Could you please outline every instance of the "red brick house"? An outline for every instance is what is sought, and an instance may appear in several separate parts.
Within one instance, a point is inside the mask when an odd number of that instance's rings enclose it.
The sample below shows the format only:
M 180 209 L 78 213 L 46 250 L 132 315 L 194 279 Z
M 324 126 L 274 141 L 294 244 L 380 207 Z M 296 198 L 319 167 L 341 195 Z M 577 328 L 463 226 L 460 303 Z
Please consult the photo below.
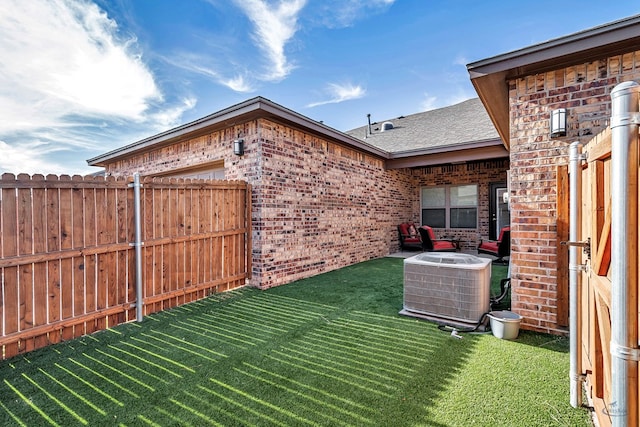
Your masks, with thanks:
M 246 180 L 253 185 L 253 286 L 268 288 L 372 258 L 384 256 L 398 249 L 397 223 L 409 220 L 421 223 L 426 210 L 433 209 L 429 197 L 435 191 L 444 202 L 434 207 L 445 217 L 436 233 L 461 238 L 464 249 L 473 250 L 480 238 L 495 238 L 500 208 L 496 195 L 509 185 L 512 250 L 512 309 L 524 316 L 522 328 L 565 335 L 568 314 L 565 278 L 558 274 L 558 250 L 556 167 L 567 163 L 569 141 L 589 139 L 607 126 L 610 113 L 609 91 L 621 81 L 639 78 L 640 17 L 633 17 L 467 65 L 479 98 L 441 109 L 375 123 L 343 133 L 263 98 L 254 98 L 198 120 L 88 160 L 89 165 L 104 167 L 107 174 L 200 177 L 220 177 Z M 457 228 L 452 216 L 458 189 L 476 191 L 475 201 L 464 209 L 474 227 Z M 550 110 L 567 108 L 567 136 L 552 138 L 549 131 Z M 243 139 L 245 148 L 243 156 L 233 155 L 233 140 Z
M 261 97 L 257 97 L 195 121 L 88 160 L 89 165 L 105 167 L 105 174 L 129 176 L 138 171 L 141 175 L 233 179 L 247 180 L 252 186 L 252 286 L 268 288 L 362 261 L 387 255 L 399 249 L 397 224 L 406 221 L 420 222 L 426 209 L 441 214 L 442 222 L 436 231 L 439 235 L 454 235 L 460 239 L 463 249 L 475 249 L 480 238 L 496 234 L 490 216 L 492 195 L 498 188 L 505 189 L 509 155 L 479 99 L 472 99 L 450 107 L 402 117 L 343 133 Z M 430 191 L 444 195 L 440 203 L 427 207 L 424 195 Z M 234 155 L 234 140 L 244 141 L 243 155 Z
M 640 16 L 635 16 L 469 64 L 468 69 L 473 84 L 510 153 L 510 165 L 512 301 L 513 310 L 524 316 L 526 328 L 555 333 L 564 333 L 568 324 L 567 278 L 560 257 L 567 257 L 567 249 L 559 245 L 557 217 L 558 202 L 557 167 L 568 163 L 569 144 L 574 141 L 586 143 L 608 126 L 611 113 L 611 90 L 622 81 L 640 80 Z M 565 136 L 552 137 L 550 133 L 550 112 L 560 108 L 567 109 L 567 130 Z

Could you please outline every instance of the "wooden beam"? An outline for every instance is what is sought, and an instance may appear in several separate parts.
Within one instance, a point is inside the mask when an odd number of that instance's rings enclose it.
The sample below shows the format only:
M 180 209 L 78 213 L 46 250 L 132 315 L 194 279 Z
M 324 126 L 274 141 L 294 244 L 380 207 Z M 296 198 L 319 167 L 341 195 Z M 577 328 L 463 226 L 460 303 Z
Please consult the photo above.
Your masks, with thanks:
M 557 185 L 557 236 L 556 240 L 557 254 L 557 325 L 565 327 L 569 325 L 569 255 L 567 246 L 560 244 L 569 240 L 569 177 L 567 165 L 558 165 L 556 169 Z
M 602 228 L 598 241 L 597 252 L 593 261 L 593 269 L 598 276 L 607 276 L 611 262 L 611 209 L 609 208 L 605 217 L 605 221 Z M 611 203 L 609 200 L 609 207 Z

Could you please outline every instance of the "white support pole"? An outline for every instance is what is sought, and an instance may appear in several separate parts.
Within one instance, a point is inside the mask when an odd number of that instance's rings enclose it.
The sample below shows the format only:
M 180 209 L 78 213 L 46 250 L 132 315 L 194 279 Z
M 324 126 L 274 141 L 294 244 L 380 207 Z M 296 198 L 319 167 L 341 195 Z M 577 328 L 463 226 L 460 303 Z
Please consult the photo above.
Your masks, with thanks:
M 630 193 L 637 191 L 638 150 L 636 144 L 638 136 L 638 120 L 640 85 L 631 81 L 617 85 L 611 92 L 612 106 L 611 129 L 612 133 L 611 170 L 611 212 L 612 216 L 611 241 L 611 341 L 610 345 L 611 359 L 611 400 L 608 411 L 611 418 L 613 427 L 625 427 L 637 420 L 637 414 L 629 414 L 630 390 L 635 380 L 628 377 L 635 375 L 638 358 L 638 343 L 628 331 L 636 326 L 630 324 L 636 317 L 629 305 L 629 300 L 634 294 L 633 287 L 637 287 L 637 276 L 634 270 L 637 266 L 637 259 L 631 260 L 630 255 L 636 253 L 637 239 L 637 231 L 634 218 L 637 214 L 637 207 L 630 201 Z
M 575 245 L 569 245 L 569 285 L 570 313 L 569 317 L 570 359 L 570 405 L 575 408 L 581 406 L 582 400 L 582 377 L 579 371 L 580 367 L 580 345 L 579 310 L 579 285 L 581 266 L 578 262 L 580 248 Z M 580 198 L 578 193 L 581 189 L 581 179 L 582 175 L 581 164 L 582 158 L 581 154 L 582 144 L 577 141 L 570 144 L 569 152 L 570 196 L 569 242 L 575 242 L 579 241 L 580 211 L 579 202 Z
M 135 246 L 135 259 L 136 281 L 136 320 L 141 323 L 143 319 L 143 297 L 144 299 L 142 283 L 142 243 L 141 220 L 141 203 L 140 190 L 141 186 L 139 173 L 134 173 L 134 184 L 133 182 L 134 196 L 135 224 L 135 241 L 133 245 Z

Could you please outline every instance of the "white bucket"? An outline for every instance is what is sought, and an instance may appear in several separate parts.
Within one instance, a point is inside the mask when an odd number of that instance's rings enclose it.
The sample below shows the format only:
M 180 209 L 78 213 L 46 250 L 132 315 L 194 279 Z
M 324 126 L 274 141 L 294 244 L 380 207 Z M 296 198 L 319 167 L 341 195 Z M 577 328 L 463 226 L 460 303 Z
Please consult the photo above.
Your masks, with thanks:
M 506 310 L 501 311 L 492 311 L 487 315 L 490 319 L 490 326 L 494 336 L 501 339 L 510 340 L 517 338 L 519 331 L 520 322 L 522 318 L 520 315 Z

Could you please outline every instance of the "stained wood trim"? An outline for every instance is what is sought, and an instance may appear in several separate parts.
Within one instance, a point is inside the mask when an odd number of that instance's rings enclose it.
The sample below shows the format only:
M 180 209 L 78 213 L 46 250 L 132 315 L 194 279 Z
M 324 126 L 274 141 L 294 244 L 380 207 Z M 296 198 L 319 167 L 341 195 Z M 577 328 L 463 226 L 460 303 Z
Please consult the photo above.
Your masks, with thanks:
M 557 321 L 558 326 L 565 327 L 569 325 L 569 253 L 567 246 L 560 244 L 569 240 L 569 178 L 568 165 L 560 165 L 556 167 L 557 191 L 557 236 L 556 240 L 557 258 Z
M 611 209 L 609 208 L 606 214 L 604 223 L 598 240 L 597 251 L 593 263 L 593 268 L 597 275 L 602 276 L 606 276 L 609 270 L 611 259 Z M 609 201 L 609 207 L 612 201 Z
M 587 160 L 589 163 L 606 159 L 611 157 L 611 145 L 612 141 L 610 128 L 606 128 L 592 139 L 587 145 L 583 151 L 588 152 L 588 156 Z

